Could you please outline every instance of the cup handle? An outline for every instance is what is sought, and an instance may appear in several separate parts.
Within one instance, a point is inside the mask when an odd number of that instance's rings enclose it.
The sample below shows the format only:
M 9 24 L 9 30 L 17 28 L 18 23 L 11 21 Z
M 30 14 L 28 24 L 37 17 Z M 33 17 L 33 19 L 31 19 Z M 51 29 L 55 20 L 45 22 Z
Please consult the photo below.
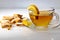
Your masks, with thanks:
M 58 14 L 54 12 L 53 15 L 54 17 L 55 15 L 56 21 L 55 22 L 57 23 L 50 23 L 49 28 L 56 28 L 60 26 L 59 21 L 59 15 Z

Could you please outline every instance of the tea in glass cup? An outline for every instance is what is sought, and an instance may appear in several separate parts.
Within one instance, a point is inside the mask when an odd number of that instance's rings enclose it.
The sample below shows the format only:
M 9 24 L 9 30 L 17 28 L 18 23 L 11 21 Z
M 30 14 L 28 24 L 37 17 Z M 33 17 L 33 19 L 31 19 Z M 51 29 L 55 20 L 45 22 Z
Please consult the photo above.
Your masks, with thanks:
M 48 14 L 48 11 L 40 11 L 40 14 L 38 15 L 33 15 L 33 13 L 31 13 L 29 14 L 30 18 L 34 25 L 36 25 L 36 27 L 42 27 L 47 28 L 49 23 L 50 23 L 53 17 L 53 14 Z
M 57 25 L 57 22 L 59 22 L 59 16 L 56 12 L 55 14 L 55 9 L 49 10 L 42 10 L 38 11 L 40 10 L 34 5 L 30 5 L 28 8 L 29 14 L 29 16 L 32 22 L 35 26 L 35 27 L 39 29 L 43 29 L 48 28 L 50 24 L 53 19 L 54 15 L 55 16 L 55 20 L 57 21 L 55 21 Z M 51 26 L 55 25 L 56 24 L 51 24 Z M 57 26 L 58 25 L 54 26 L 57 27 Z

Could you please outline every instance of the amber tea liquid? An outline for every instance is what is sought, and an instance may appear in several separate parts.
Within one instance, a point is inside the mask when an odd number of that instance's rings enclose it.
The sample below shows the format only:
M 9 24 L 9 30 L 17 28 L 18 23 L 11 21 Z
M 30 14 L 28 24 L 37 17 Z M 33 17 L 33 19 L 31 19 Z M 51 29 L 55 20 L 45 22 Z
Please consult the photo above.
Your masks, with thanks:
M 37 26 L 44 26 L 46 28 L 52 19 L 53 15 L 49 15 L 45 16 L 41 15 L 43 16 L 36 15 L 38 16 L 30 14 L 29 13 L 30 18 L 34 25 L 35 24 Z

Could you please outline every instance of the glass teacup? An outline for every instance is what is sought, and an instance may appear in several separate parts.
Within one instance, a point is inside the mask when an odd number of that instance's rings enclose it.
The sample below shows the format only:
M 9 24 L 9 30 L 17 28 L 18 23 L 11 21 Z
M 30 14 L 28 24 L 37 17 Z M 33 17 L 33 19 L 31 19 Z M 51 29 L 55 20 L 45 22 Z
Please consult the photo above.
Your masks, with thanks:
M 32 22 L 35 26 L 37 29 L 45 29 L 51 26 L 54 27 L 56 27 L 58 23 L 59 19 L 59 15 L 56 13 L 55 13 L 54 9 L 52 10 L 43 10 L 41 11 L 40 9 L 39 15 L 34 15 L 32 11 L 29 12 L 29 15 Z M 55 22 L 57 23 L 51 24 L 50 24 L 53 19 L 54 16 L 56 16 L 56 21 Z

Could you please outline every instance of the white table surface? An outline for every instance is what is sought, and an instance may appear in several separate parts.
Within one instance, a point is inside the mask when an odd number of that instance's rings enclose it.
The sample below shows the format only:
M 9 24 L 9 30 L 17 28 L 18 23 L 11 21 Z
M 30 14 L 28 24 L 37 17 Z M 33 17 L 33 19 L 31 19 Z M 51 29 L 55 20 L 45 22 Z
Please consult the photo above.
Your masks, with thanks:
M 53 30 L 43 31 L 34 31 L 29 28 L 25 27 L 15 27 L 10 30 L 4 29 L 3 30 L 0 26 L 0 40 L 60 40 L 60 29 Z M 24 17 L 28 17 L 29 19 L 28 13 L 26 9 L 0 9 L 0 18 L 4 15 L 10 15 L 16 13 L 18 13 L 24 15 Z M 60 10 L 58 8 L 56 11 L 60 16 L 59 12 Z

